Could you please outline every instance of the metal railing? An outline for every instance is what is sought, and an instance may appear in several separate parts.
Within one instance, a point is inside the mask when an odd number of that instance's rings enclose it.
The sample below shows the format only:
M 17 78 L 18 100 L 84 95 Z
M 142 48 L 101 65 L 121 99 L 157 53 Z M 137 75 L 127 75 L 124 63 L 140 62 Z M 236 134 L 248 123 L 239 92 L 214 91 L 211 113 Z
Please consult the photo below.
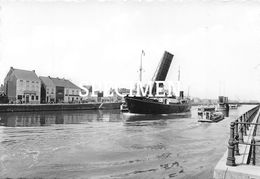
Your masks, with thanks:
M 250 164 L 250 161 L 254 166 L 256 162 L 255 151 L 256 146 L 260 146 L 260 145 L 257 145 L 255 140 L 254 137 L 256 134 L 257 126 L 260 125 L 258 122 L 259 116 L 257 116 L 257 119 L 255 123 L 252 122 L 255 117 L 257 114 L 260 106 L 259 105 L 255 107 L 246 112 L 240 116 L 233 122 L 231 122 L 230 127 L 230 138 L 228 142 L 228 153 L 226 165 L 229 166 L 236 166 L 235 157 L 235 155 L 240 155 L 239 146 L 239 144 L 248 145 L 250 145 L 249 159 L 247 160 L 247 164 Z M 244 141 L 244 136 L 248 136 L 247 132 L 249 129 L 250 125 L 254 125 L 254 130 L 252 134 L 253 138 L 252 137 L 251 143 L 245 142 Z

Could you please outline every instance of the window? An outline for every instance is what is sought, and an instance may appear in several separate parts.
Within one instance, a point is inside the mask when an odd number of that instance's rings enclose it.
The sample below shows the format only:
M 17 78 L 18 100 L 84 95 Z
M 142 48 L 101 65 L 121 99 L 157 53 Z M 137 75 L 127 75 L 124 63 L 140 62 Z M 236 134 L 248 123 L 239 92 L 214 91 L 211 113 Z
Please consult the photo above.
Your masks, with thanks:
M 38 96 L 36 96 L 36 100 L 38 100 Z
M 20 80 L 20 86 L 23 86 L 23 80 Z
M 52 88 L 51 94 L 54 94 L 54 89 Z
M 47 88 L 46 91 L 47 94 L 49 94 L 49 88 Z
M 69 94 L 69 90 L 67 88 L 66 90 L 66 94 Z
M 34 100 L 34 96 L 31 96 L 31 99 Z
M 72 90 L 72 94 L 74 95 L 74 90 Z
M 22 99 L 22 95 L 18 95 L 18 99 L 21 100 Z

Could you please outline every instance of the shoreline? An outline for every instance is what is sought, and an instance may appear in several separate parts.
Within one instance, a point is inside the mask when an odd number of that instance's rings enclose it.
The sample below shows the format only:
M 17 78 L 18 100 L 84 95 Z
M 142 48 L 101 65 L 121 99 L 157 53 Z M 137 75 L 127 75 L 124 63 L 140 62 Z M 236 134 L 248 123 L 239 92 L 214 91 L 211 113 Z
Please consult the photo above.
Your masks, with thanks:
M 47 111 L 57 111 L 76 110 L 89 110 L 108 109 L 120 109 L 120 104 L 121 106 L 122 102 L 107 102 L 101 103 L 103 102 L 96 102 L 98 103 L 94 103 L 74 104 L 65 103 L 53 104 L 0 104 L 0 113 L 17 112 L 28 112 Z

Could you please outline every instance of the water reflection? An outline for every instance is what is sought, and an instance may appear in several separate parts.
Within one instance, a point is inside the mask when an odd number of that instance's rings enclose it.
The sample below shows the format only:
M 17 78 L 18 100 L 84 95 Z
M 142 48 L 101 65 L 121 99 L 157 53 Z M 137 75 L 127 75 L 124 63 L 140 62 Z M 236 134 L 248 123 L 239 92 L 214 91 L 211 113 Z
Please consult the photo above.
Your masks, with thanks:
M 1 113 L 0 116 L 0 126 L 15 127 L 24 127 L 45 126 L 49 126 L 55 124 L 76 124 L 89 122 L 94 121 L 100 121 L 105 122 L 103 121 L 111 122 L 120 120 L 122 115 L 119 110 L 89 110 L 87 111 L 59 111 L 37 112 L 29 112 L 21 113 L 23 112 L 9 113 Z
M 123 116 L 124 120 L 128 121 L 126 122 L 137 121 L 145 121 L 162 120 L 175 119 L 186 118 L 190 118 L 191 116 L 191 112 L 186 112 L 188 113 L 171 114 L 161 115 L 148 114 L 150 115 L 145 114 L 147 115 L 140 115 L 136 114 L 124 113 Z
M 163 124 L 165 120 L 172 119 L 189 118 L 192 116 L 190 112 L 188 113 L 175 114 L 163 115 L 135 115 L 128 113 L 122 113 L 118 110 L 89 110 L 87 111 L 59 111 L 37 112 L 26 112 L 4 113 L 0 113 L 0 126 L 15 127 L 26 127 L 45 126 L 49 126 L 55 124 L 77 124 L 96 121 L 105 122 L 116 122 L 124 120 L 126 124 L 131 125 L 147 125 L 147 121 L 156 121 L 148 124 L 150 125 L 157 124 Z

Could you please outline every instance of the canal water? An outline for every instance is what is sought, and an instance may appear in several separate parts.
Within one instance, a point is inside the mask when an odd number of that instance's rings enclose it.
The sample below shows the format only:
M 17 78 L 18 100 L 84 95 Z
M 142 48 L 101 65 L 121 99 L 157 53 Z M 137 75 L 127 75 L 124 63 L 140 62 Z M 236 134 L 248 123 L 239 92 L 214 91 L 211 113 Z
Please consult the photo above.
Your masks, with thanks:
M 217 123 L 198 123 L 197 108 L 193 107 L 190 113 L 176 115 L 156 116 L 137 116 L 126 113 L 122 113 L 118 110 L 88 111 L 50 112 L 28 113 L 0 113 L 0 178 L 18 178 L 18 177 L 29 178 L 122 178 L 212 178 L 214 167 L 227 149 L 227 145 L 229 133 L 229 124 L 237 116 L 253 106 L 242 106 L 235 110 L 230 110 L 229 117 Z M 145 121 L 138 121 L 141 119 Z

